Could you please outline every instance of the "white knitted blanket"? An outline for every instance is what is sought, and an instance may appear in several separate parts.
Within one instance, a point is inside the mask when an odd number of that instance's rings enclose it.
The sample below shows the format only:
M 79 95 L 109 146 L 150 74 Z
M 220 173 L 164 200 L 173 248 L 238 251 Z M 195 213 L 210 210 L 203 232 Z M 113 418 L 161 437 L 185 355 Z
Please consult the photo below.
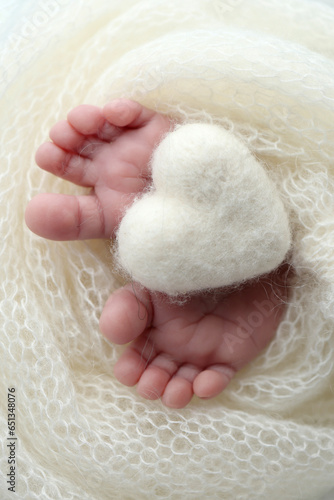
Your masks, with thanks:
M 0 499 L 153 500 L 157 499 L 278 500 L 317 500 L 334 487 L 334 30 L 334 8 L 321 2 L 304 0 L 48 0 L 20 3 L 23 14 L 11 14 L 12 2 L 4 0 L 1 14 L 4 30 L 1 35 L 0 162 L 1 281 L 0 292 Z M 290 259 L 296 270 L 286 314 L 271 345 L 252 363 L 237 375 L 222 395 L 208 402 L 195 399 L 183 410 L 169 410 L 160 403 L 142 400 L 133 389 L 125 388 L 113 377 L 113 366 L 121 350 L 107 342 L 99 332 L 98 321 L 105 300 L 120 283 L 115 274 L 108 241 L 50 242 L 31 234 L 23 222 L 24 209 L 30 197 L 42 191 L 76 193 L 84 191 L 38 170 L 34 163 L 34 151 L 47 138 L 49 128 L 80 102 L 101 105 L 114 97 L 129 97 L 180 120 L 213 121 L 232 130 L 265 165 L 278 187 L 293 229 L 293 252 Z M 15 414 L 15 436 L 11 433 Z M 14 482 L 15 493 L 9 489 Z

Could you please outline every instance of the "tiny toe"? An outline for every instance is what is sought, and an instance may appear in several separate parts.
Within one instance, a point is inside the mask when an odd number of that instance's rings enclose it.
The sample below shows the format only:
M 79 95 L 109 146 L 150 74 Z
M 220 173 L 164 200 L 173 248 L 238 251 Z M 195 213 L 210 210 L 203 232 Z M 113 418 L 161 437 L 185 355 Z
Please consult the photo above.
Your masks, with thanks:
M 205 399 L 214 397 L 221 393 L 226 387 L 229 383 L 235 372 L 233 369 L 223 365 L 216 365 L 218 366 L 213 366 L 205 370 L 198 374 L 194 381 L 193 385 L 194 393 L 199 397 Z
M 163 395 L 163 401 L 166 406 L 174 408 L 182 408 L 188 404 L 192 398 L 193 394 L 193 382 L 200 370 L 198 367 L 189 363 L 184 363 L 186 364 L 181 365 L 170 381 L 167 385 L 165 391 Z
M 121 130 L 114 124 L 109 123 L 104 116 L 101 109 L 95 106 L 89 105 L 80 105 L 69 112 L 67 118 L 69 126 L 82 137 L 81 144 L 79 141 L 76 145 L 78 152 L 85 139 L 87 143 L 87 136 L 91 136 L 88 142 L 96 142 L 98 138 L 100 143 L 111 142 L 121 134 Z M 72 133 L 73 141 L 74 139 L 73 135 Z
M 142 126 L 150 120 L 155 114 L 155 112 L 144 107 L 138 102 L 127 99 L 116 99 L 106 104 L 102 111 L 103 114 L 108 121 L 110 123 L 120 127 L 130 126 L 134 128 Z
M 157 399 L 161 397 L 168 383 L 173 375 L 177 371 L 178 365 L 169 355 L 161 354 L 156 357 L 143 373 L 138 384 L 137 391 L 141 396 L 147 399 Z
M 94 185 L 96 181 L 96 172 L 93 163 L 87 158 L 66 151 L 52 142 L 48 142 L 41 145 L 36 151 L 35 160 L 39 167 L 57 176 L 65 179 L 79 185 L 86 187 L 90 187 Z
M 80 133 L 84 135 L 93 135 L 103 126 L 104 120 L 101 109 L 96 106 L 84 104 L 78 106 L 73 109 L 68 113 L 67 118 L 68 122 Z
M 162 398 L 162 402 L 168 407 L 177 409 L 185 407 L 191 400 L 193 395 L 192 383 L 184 378 L 178 376 L 174 376 L 167 385 Z
M 81 146 L 85 139 L 85 137 L 72 127 L 68 121 L 64 120 L 55 124 L 51 129 L 49 133 L 50 139 L 58 146 L 69 151 L 77 152 Z
M 147 364 L 147 361 L 135 350 L 129 347 L 122 355 L 115 365 L 114 368 L 114 374 L 118 381 L 123 384 L 130 387 L 136 385 L 144 371 Z
M 162 395 L 164 391 L 166 386 L 170 379 L 168 372 L 156 366 L 149 366 L 143 373 L 138 383 L 137 390 L 138 394 L 146 399 L 154 400 L 159 399 Z
M 137 384 L 142 375 L 152 361 L 157 355 L 153 342 L 150 339 L 150 334 L 148 333 L 142 335 L 130 344 L 117 362 L 114 367 L 114 374 L 119 381 L 125 385 L 130 386 Z

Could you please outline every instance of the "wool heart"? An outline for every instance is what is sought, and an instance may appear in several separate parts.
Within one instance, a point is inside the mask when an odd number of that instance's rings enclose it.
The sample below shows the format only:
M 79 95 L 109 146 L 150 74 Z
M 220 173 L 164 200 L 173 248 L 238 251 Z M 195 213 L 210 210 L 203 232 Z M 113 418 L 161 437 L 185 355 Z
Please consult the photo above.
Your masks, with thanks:
M 231 285 L 260 275 L 276 268 L 283 260 L 290 246 L 291 240 L 288 217 L 275 185 L 259 162 L 255 159 L 242 141 L 220 126 L 202 123 L 180 125 L 165 137 L 155 150 L 152 159 L 152 187 L 128 209 L 119 227 L 117 235 L 117 260 L 119 265 L 131 278 L 151 290 L 175 295 Z

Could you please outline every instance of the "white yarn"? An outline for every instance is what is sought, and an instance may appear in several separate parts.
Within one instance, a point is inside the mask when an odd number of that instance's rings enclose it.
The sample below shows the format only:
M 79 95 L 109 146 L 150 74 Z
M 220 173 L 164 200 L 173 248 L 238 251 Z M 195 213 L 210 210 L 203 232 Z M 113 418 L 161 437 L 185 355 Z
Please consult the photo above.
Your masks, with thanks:
M 288 218 L 275 186 L 262 167 L 249 152 L 243 143 L 230 132 L 214 124 L 189 124 L 179 127 L 164 138 L 153 154 L 152 173 L 153 185 L 151 191 L 133 204 L 127 211 L 120 225 L 117 237 L 119 263 L 133 279 L 150 289 L 173 295 L 229 285 L 249 279 L 273 270 L 282 262 L 290 246 L 290 234 Z
M 1 226 L 0 345 L 0 497 L 6 500 L 113 500 L 162 499 L 317 500 L 334 486 L 334 369 L 334 227 L 333 223 L 334 203 L 334 99 L 334 9 L 312 0 L 114 0 L 39 0 L 33 12 L 25 12 L 0 52 L 1 68 L 0 136 L 1 152 L 0 181 L 0 222 Z M 98 320 L 107 296 L 120 285 L 111 260 L 108 242 L 48 242 L 31 234 L 22 221 L 27 200 L 40 191 L 82 194 L 83 190 L 39 171 L 33 162 L 36 147 L 48 137 L 48 129 L 81 102 L 102 105 L 113 97 L 129 97 L 173 117 L 175 121 L 216 123 L 239 137 L 263 166 L 277 187 L 291 223 L 292 244 L 291 263 L 296 267 L 286 314 L 272 343 L 257 359 L 236 376 L 222 395 L 209 402 L 195 399 L 185 410 L 169 410 L 157 402 L 146 401 L 114 379 L 113 366 L 122 349 L 108 343 L 99 333 Z M 18 480 L 16 494 L 7 491 L 7 388 L 13 386 L 17 389 Z

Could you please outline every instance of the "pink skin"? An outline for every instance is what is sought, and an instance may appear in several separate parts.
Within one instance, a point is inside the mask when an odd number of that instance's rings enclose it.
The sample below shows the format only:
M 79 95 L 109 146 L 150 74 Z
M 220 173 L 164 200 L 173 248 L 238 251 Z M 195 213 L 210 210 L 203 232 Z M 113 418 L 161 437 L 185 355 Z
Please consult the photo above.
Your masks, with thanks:
M 223 391 L 235 373 L 257 356 L 273 337 L 283 312 L 287 293 L 287 266 L 283 266 L 275 272 L 232 292 L 218 291 L 214 294 L 198 294 L 183 305 L 173 304 L 160 294 L 153 294 L 135 285 L 127 285 L 112 294 L 105 305 L 100 321 L 101 332 L 111 341 L 118 344 L 130 343 L 114 367 L 115 375 L 120 382 L 129 386 L 137 385 L 138 394 L 147 399 L 161 399 L 165 405 L 174 408 L 182 408 L 190 402 L 194 394 L 201 398 L 213 398 Z M 88 196 L 73 196 L 58 194 L 38 194 L 29 204 L 26 210 L 26 223 L 31 230 L 42 237 L 55 240 L 69 240 L 99 238 L 109 238 L 114 234 L 124 208 L 150 182 L 149 159 L 155 146 L 172 126 L 168 118 L 127 99 L 119 99 L 109 103 L 102 109 L 89 105 L 78 106 L 69 113 L 67 119 L 56 124 L 50 131 L 51 142 L 43 143 L 36 152 L 36 162 L 42 169 L 79 185 L 93 188 Z M 265 304 L 264 309 L 259 308 L 259 304 Z

